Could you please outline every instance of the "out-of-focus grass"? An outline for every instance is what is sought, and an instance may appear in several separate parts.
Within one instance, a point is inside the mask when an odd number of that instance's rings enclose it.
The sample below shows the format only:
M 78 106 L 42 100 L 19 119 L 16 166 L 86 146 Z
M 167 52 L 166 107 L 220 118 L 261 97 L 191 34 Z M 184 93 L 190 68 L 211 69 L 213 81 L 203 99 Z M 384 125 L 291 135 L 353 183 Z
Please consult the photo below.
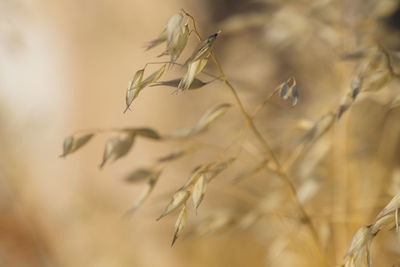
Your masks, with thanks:
M 305 226 L 299 220 L 297 211 L 281 181 L 270 171 L 262 171 L 238 184 L 230 183 L 241 171 L 254 165 L 259 158 L 260 150 L 256 141 L 251 139 L 243 145 L 243 151 L 239 160 L 210 185 L 197 216 L 189 209 L 186 234 L 170 249 L 174 220 L 168 217 L 159 222 L 154 219 L 160 215 L 172 192 L 183 183 L 194 166 L 214 155 L 227 145 L 240 125 L 231 122 L 241 120 L 238 110 L 231 110 L 222 121 L 199 139 L 198 143 L 212 145 L 166 168 L 150 199 L 128 221 L 122 217 L 140 192 L 140 187 L 122 183 L 123 176 L 137 167 L 149 165 L 154 159 L 171 151 L 174 145 L 155 144 L 147 141 L 137 142 L 129 156 L 99 171 L 96 167 L 100 164 L 105 136 L 97 137 L 83 150 L 65 160 L 57 158 L 61 151 L 60 143 L 65 136 L 79 129 L 136 126 L 154 126 L 166 132 L 193 124 L 208 106 L 233 100 L 220 83 L 213 83 L 203 88 L 175 96 L 170 89 L 156 87 L 147 90 L 136 100 L 132 113 L 123 114 L 125 86 L 132 74 L 163 51 L 144 52 L 145 43 L 158 35 L 167 19 L 183 6 L 195 15 L 202 35 L 222 29 L 222 33 L 215 46 L 215 53 L 221 61 L 227 76 L 238 89 L 246 107 L 252 111 L 278 84 L 295 75 L 300 95 L 299 104 L 293 108 L 275 96 L 254 120 L 283 163 L 288 159 L 307 131 L 307 122 L 315 122 L 324 114 L 339 107 L 341 97 L 349 90 L 351 80 L 358 74 L 361 60 L 342 60 L 345 55 L 378 43 L 391 51 L 398 49 L 398 30 L 390 27 L 394 25 L 392 1 L 288 1 L 265 1 L 256 13 L 251 6 L 233 14 L 220 6 L 206 6 L 197 2 L 144 1 L 112 3 L 108 1 L 60 1 L 53 3 L 42 1 L 34 6 L 21 0 L 18 5 L 6 1 L 1 12 L 13 14 L 0 32 L 3 59 L 0 66 L 2 108 L 0 197 L 3 214 L 0 229 L 0 265 L 13 266 L 319 266 L 321 260 Z M 335 120 L 331 129 L 295 161 L 289 172 L 317 229 L 328 263 L 332 266 L 340 265 L 356 229 L 363 225 L 368 225 L 399 189 L 399 138 L 398 109 L 389 109 L 388 105 L 398 93 L 398 80 L 394 78 L 378 92 L 360 94 L 339 121 Z M 240 218 L 261 206 L 265 214 L 245 231 L 234 227 L 219 233 L 199 238 L 190 234 L 202 219 L 216 212 L 230 212 Z M 398 242 L 393 232 L 382 232 L 372 244 L 372 259 L 375 266 L 393 265 L 398 257 Z M 215 9 L 225 16 L 214 16 Z M 196 45 L 193 37 L 188 46 Z

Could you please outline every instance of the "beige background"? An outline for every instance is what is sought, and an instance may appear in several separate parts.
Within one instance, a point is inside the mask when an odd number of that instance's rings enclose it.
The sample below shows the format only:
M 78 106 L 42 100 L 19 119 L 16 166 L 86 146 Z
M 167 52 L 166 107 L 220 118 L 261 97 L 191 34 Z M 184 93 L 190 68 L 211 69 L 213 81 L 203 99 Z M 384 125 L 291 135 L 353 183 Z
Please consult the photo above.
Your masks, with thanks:
M 225 121 L 215 125 L 211 133 L 199 138 L 198 142 L 208 142 L 212 147 L 166 169 L 151 197 L 130 220 L 123 218 L 123 214 L 134 202 L 142 186 L 124 184 L 122 177 L 137 167 L 150 165 L 157 157 L 171 151 L 177 144 L 159 144 L 139 139 L 129 156 L 98 170 L 108 133 L 97 136 L 84 149 L 64 159 L 59 158 L 64 138 L 78 130 L 133 126 L 155 127 L 163 133 L 192 125 L 208 107 L 223 102 L 235 102 L 221 83 L 214 83 L 200 90 L 172 96 L 173 89 L 152 88 L 143 92 L 135 103 L 133 111 L 123 115 L 126 87 L 131 76 L 147 62 L 157 60 L 162 48 L 144 52 L 145 44 L 160 33 L 169 17 L 184 7 L 196 17 L 201 33 L 205 36 L 222 28 L 224 31 L 215 48 L 228 76 L 237 87 L 246 107 L 255 107 L 267 93 L 290 76 L 296 76 L 301 96 L 298 107 L 292 108 L 276 96 L 255 120 L 281 159 L 287 158 L 304 133 L 295 124 L 300 119 L 316 120 L 327 111 L 336 107 L 356 72 L 356 63 L 342 61 L 341 56 L 369 38 L 362 39 L 366 32 L 389 47 L 396 48 L 396 35 L 383 31 L 378 23 L 382 10 L 373 8 L 378 1 L 369 1 L 365 7 L 357 1 L 341 1 L 325 7 L 330 1 L 269 1 L 266 9 L 257 8 L 264 1 L 253 1 L 250 9 L 240 8 L 240 1 L 230 1 L 100 0 L 1 0 L 0 8 L 0 266 L 13 267 L 59 266 L 63 267 L 188 266 L 317 266 L 318 262 L 306 230 L 295 218 L 296 212 L 283 184 L 268 172 L 240 187 L 233 186 L 230 179 L 242 168 L 253 164 L 255 159 L 249 156 L 242 158 L 238 167 L 211 184 L 197 217 L 190 209 L 188 219 L 188 230 L 209 211 L 227 208 L 245 209 L 255 205 L 261 197 L 278 195 L 282 197 L 273 215 L 244 231 L 231 231 L 201 238 L 182 238 L 170 249 L 175 214 L 158 222 L 154 219 L 161 213 L 171 193 L 183 183 L 191 169 L 201 161 L 213 159 L 230 141 L 243 122 L 237 107 L 225 114 Z M 381 94 L 369 95 L 359 98 L 355 105 L 316 147 L 315 151 L 292 171 L 298 186 L 310 178 L 322 181 L 319 191 L 305 204 L 325 239 L 325 247 L 331 266 L 339 266 L 355 230 L 362 225 L 368 224 L 396 191 L 395 182 L 399 179 L 398 170 L 399 141 L 398 110 L 388 113 L 386 104 L 395 94 L 387 89 Z M 398 240 L 392 233 L 385 232 L 377 238 L 373 252 L 374 263 L 390 265 L 399 257 Z M 253 27 L 237 32 L 216 21 L 230 14 L 256 10 L 266 14 L 248 20 Z M 252 154 L 259 155 L 258 143 L 251 140 L 243 146 Z M 184 72 L 178 68 L 167 73 L 165 79 L 180 77 Z M 366 17 L 373 19 L 369 24 L 358 23 Z M 310 177 L 300 175 L 308 169 L 313 169 Z M 396 79 L 388 88 L 399 87 Z M 193 37 L 188 45 L 193 48 L 196 42 Z M 354 34 L 356 26 L 364 29 Z M 324 155 L 316 161 L 319 152 Z

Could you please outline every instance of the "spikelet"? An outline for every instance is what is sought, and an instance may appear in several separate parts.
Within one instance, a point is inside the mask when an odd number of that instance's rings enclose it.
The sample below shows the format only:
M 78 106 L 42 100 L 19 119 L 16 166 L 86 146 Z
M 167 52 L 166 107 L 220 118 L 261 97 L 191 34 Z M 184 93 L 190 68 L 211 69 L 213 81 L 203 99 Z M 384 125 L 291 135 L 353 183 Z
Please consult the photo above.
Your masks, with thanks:
M 179 212 L 178 218 L 175 224 L 175 229 L 173 239 L 171 244 L 171 248 L 183 230 L 185 226 L 186 222 L 187 215 L 186 210 L 186 206 L 184 205 L 181 209 L 180 214 Z
M 190 192 L 184 189 L 181 189 L 174 194 L 171 200 L 167 206 L 164 211 L 157 219 L 158 220 L 169 214 L 175 210 L 183 205 L 189 197 L 190 196 Z
M 195 78 L 203 69 L 206 65 L 212 49 L 214 43 L 219 33 L 212 34 L 199 44 L 192 54 L 184 64 L 189 66 L 187 72 L 182 79 L 178 86 L 178 90 L 188 90 Z
M 299 94 L 297 89 L 296 80 L 292 77 L 278 86 L 280 93 L 281 98 L 285 100 L 291 99 L 291 103 L 293 107 L 294 106 L 298 103 Z
M 190 87 L 196 76 L 203 70 L 206 65 L 208 61 L 208 59 L 202 59 L 189 63 L 189 64 L 187 72 L 183 78 L 181 80 L 178 86 L 178 90 L 188 90 Z
M 63 144 L 63 151 L 62 155 L 59 156 L 61 157 L 66 157 L 67 155 L 72 153 L 76 151 L 88 143 L 94 136 L 93 132 L 88 134 L 86 134 L 79 137 L 78 138 L 71 136 L 66 137 Z

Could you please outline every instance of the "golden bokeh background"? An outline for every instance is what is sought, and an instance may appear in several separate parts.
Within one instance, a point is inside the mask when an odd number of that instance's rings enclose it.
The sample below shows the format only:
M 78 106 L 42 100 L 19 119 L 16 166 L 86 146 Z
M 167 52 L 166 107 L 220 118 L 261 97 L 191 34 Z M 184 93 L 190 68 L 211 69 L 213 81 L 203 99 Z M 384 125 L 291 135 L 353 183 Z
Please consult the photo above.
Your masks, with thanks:
M 284 184 L 270 172 L 261 173 L 239 185 L 231 184 L 232 177 L 255 161 L 260 154 L 257 141 L 249 133 L 249 140 L 242 144 L 246 152 L 237 165 L 211 184 L 197 216 L 189 210 L 186 233 L 210 212 L 221 210 L 249 210 L 266 197 L 271 197 L 272 213 L 245 230 L 232 229 L 202 237 L 182 236 L 171 249 L 170 244 L 173 235 L 174 215 L 156 222 L 172 192 L 178 189 L 193 168 L 201 162 L 212 159 L 231 142 L 244 122 L 238 108 L 233 108 L 196 142 L 210 146 L 166 168 L 152 195 L 131 219 L 123 216 L 135 200 L 142 186 L 125 184 L 122 177 L 139 166 L 150 166 L 154 159 L 178 147 L 177 143 L 161 144 L 139 139 L 127 157 L 99 169 L 107 134 L 97 136 L 82 150 L 64 159 L 60 158 L 64 138 L 78 130 L 141 126 L 154 127 L 164 133 L 192 125 L 209 106 L 224 102 L 235 103 L 223 83 L 215 82 L 201 89 L 174 96 L 173 89 L 157 87 L 145 90 L 135 102 L 132 112 L 124 113 L 126 87 L 131 76 L 147 62 L 156 61 L 163 48 L 145 51 L 144 46 L 161 32 L 168 18 L 183 8 L 195 16 L 201 35 L 206 36 L 221 29 L 222 33 L 214 48 L 228 77 L 237 88 L 246 108 L 253 110 L 276 86 L 289 77 L 295 75 L 300 93 L 300 102 L 294 109 L 276 95 L 254 120 L 283 162 L 306 133 L 298 127 L 298 120 L 307 119 L 315 121 L 328 111 L 336 108 L 357 70 L 357 61 L 343 61 L 344 54 L 378 43 L 394 51 L 399 49 L 398 1 L 304 0 L 297 1 L 183 0 L 122 0 L 118 1 L 102 0 L 1 0 L 0 5 L 0 237 L 0 266 L 13 267 L 66 266 L 124 267 L 131 266 L 209 266 L 319 266 L 321 262 L 306 227 L 299 221 Z M 387 105 L 398 93 L 399 81 L 394 79 L 379 91 L 362 95 L 322 139 L 290 170 L 299 188 L 309 179 L 314 179 L 318 186 L 303 203 L 318 227 L 330 266 L 341 266 L 355 229 L 370 222 L 399 189 L 399 110 L 388 110 Z M 384 232 L 372 244 L 372 257 L 375 266 L 390 266 L 399 258 L 399 240 L 394 232 Z M 184 70 L 173 67 L 164 79 L 182 77 Z M 192 36 L 188 46 L 195 47 L 196 39 Z M 209 63 L 207 71 L 216 73 L 214 66 Z

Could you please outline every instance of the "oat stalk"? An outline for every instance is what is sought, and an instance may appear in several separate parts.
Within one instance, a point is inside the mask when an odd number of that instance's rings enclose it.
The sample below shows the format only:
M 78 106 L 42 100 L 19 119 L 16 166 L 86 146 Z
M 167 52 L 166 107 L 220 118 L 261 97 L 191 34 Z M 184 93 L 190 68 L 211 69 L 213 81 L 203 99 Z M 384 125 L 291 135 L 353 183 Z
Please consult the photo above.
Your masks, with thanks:
M 230 82 L 224 72 L 220 63 L 213 52 L 211 52 L 211 57 L 216 66 L 218 71 L 220 75 L 219 79 L 226 85 L 234 97 L 236 102 L 239 106 L 240 110 L 246 121 L 247 125 L 252 131 L 262 146 L 266 156 L 272 160 L 276 167 L 276 172 L 279 176 L 285 183 L 288 189 L 289 190 L 298 210 L 301 215 L 301 221 L 308 227 L 313 238 L 316 243 L 322 252 L 322 247 L 318 235 L 317 231 L 312 221 L 310 216 L 305 209 L 305 208 L 298 198 L 297 190 L 289 175 L 284 171 L 280 162 L 271 148 L 267 141 L 260 132 L 254 123 L 253 118 L 258 112 L 269 100 L 276 92 L 274 91 L 272 95 L 265 100 L 256 110 L 252 116 L 247 112 L 235 88 Z M 202 39 L 197 29 L 196 22 L 193 16 L 183 9 L 180 10 L 192 21 L 193 31 L 199 40 L 200 42 Z

